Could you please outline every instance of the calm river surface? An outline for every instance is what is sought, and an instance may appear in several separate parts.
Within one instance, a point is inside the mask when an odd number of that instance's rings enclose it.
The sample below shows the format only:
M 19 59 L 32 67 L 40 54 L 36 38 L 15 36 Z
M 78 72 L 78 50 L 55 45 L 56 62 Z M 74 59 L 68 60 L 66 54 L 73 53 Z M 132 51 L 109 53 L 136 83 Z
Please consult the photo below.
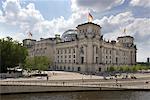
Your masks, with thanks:
M 150 100 L 150 91 L 144 91 L 146 92 L 142 91 L 95 91 L 97 92 L 93 91 L 95 92 L 66 92 L 50 93 L 38 93 L 22 94 L 17 94 L 5 95 L 1 95 L 0 98 L 2 100 Z

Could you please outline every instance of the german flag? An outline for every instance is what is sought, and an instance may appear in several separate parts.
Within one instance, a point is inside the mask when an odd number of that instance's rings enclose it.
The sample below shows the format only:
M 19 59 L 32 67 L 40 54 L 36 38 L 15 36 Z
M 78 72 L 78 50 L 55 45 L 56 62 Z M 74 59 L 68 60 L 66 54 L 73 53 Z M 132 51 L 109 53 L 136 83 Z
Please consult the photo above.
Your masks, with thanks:
M 31 32 L 27 33 L 30 34 L 28 35 L 32 37 L 32 33 Z
M 93 21 L 93 17 L 89 12 L 88 14 L 88 22 L 92 22 Z

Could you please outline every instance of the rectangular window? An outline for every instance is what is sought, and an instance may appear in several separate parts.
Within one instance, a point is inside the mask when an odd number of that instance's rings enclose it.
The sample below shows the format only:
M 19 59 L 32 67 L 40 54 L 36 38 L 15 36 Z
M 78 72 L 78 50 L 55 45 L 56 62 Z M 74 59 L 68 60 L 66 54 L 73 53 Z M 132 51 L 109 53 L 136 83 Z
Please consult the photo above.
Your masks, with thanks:
M 63 54 L 63 48 L 61 51 L 61 54 Z
M 69 58 L 71 58 L 71 55 L 69 55 Z
M 84 62 L 84 57 L 81 57 L 81 64 L 85 63 Z
M 73 53 L 75 53 L 75 49 L 73 49 Z
M 99 68 L 99 72 L 101 72 L 101 68 Z
M 98 63 L 98 57 L 96 57 L 96 63 Z
M 71 49 L 69 49 L 69 53 L 71 53 Z

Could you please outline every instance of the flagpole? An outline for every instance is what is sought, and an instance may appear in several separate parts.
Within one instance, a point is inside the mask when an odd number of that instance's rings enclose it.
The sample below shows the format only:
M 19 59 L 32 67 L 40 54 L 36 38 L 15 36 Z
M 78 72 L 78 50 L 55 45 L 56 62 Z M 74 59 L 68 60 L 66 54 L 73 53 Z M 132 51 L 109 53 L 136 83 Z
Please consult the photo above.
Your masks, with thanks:
M 125 27 L 123 32 L 126 36 L 126 29 Z

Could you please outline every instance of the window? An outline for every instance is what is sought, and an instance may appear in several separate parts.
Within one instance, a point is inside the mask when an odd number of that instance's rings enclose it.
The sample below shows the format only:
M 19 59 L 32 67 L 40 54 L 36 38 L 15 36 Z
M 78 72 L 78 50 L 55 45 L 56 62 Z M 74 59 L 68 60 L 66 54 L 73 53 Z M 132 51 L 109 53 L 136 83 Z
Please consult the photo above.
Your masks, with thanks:
M 69 55 L 69 58 L 71 58 L 71 55 Z
M 99 68 L 99 72 L 101 72 L 101 68 Z
M 82 69 L 79 67 L 78 66 L 77 71 L 80 71 Z
M 74 57 L 75 59 L 75 54 Z
M 98 63 L 98 57 L 96 57 L 96 63 Z
M 84 57 L 81 57 L 81 64 L 85 63 L 84 62 Z
M 75 64 L 75 59 L 74 62 Z
M 80 29 L 80 34 L 82 32 Z
M 73 49 L 73 53 L 75 53 L 75 49 Z
M 59 49 L 57 53 L 58 55 L 59 53 Z
M 118 62 L 118 58 L 116 56 L 116 65 Z
M 69 60 L 69 63 L 71 63 L 71 60 Z
M 63 50 L 61 50 L 61 54 L 63 54 Z
M 68 70 L 70 70 L 70 67 L 68 67 Z
M 106 55 L 107 53 L 107 48 L 106 50 Z

